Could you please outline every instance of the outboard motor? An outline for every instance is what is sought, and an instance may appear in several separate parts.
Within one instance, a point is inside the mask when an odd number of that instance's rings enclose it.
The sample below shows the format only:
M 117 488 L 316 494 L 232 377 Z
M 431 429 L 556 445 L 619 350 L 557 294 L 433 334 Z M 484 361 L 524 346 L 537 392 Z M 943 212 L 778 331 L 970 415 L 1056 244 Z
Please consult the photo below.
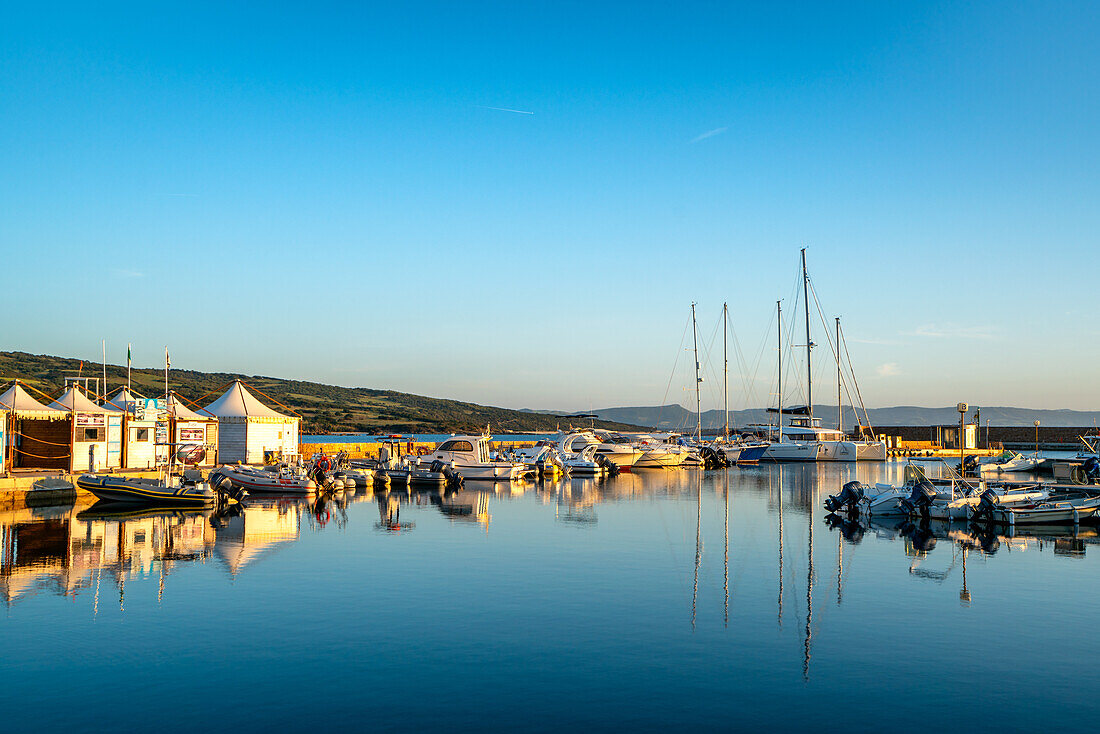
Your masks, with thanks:
M 616 476 L 620 471 L 619 466 L 614 462 L 603 455 L 597 453 L 594 457 L 595 462 L 604 469 L 609 476 Z
M 860 481 L 852 481 L 843 485 L 841 492 L 836 495 L 828 497 L 824 502 L 824 506 L 827 511 L 831 513 L 836 513 L 843 509 L 847 509 L 850 513 L 855 511 L 860 501 L 864 498 L 865 494 L 863 486 Z
M 464 480 L 463 476 L 452 466 L 444 464 L 441 470 L 446 480 L 447 487 L 455 489 L 461 488 L 463 486 Z
M 724 453 L 715 449 L 710 446 L 702 446 L 701 453 L 705 469 L 714 469 L 723 468 L 729 466 L 728 461 Z
M 986 522 L 992 522 L 995 516 L 994 513 L 997 508 L 998 502 L 998 496 L 990 489 L 986 489 L 980 496 L 979 503 L 974 509 L 971 515 L 971 521 L 975 523 Z
M 429 470 L 436 473 L 442 473 L 446 464 L 442 460 L 436 459 L 430 464 Z
M 934 487 L 928 480 L 922 480 L 914 486 L 909 496 L 900 502 L 900 506 L 911 515 L 918 514 L 924 519 L 928 519 L 930 512 L 930 507 L 936 496 L 936 492 Z
M 969 455 L 965 457 L 962 467 L 962 474 L 971 473 L 975 473 L 979 472 L 979 457 L 975 455 Z
M 1081 467 L 1090 484 L 1100 477 L 1100 460 L 1095 457 L 1090 457 L 1084 461 Z

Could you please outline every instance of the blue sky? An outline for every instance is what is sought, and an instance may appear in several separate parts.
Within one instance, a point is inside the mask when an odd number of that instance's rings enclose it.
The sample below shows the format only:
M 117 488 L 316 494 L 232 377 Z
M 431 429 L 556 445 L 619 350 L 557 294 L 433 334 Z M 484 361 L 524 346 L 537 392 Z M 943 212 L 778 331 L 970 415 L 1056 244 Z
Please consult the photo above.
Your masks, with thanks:
M 871 406 L 971 404 L 1100 409 L 1095 365 L 1100 355 L 1095 294 L 1098 225 L 1100 6 L 1090 3 L 576 3 L 348 4 L 9 5 L 0 13 L 0 247 L 7 258 L 0 348 L 97 359 L 103 338 L 115 363 L 133 341 L 136 363 L 156 367 L 167 342 L 176 367 L 272 375 L 393 389 L 514 407 L 579 409 L 685 400 L 683 374 L 669 382 L 692 301 L 699 302 L 701 331 L 712 334 L 723 301 L 729 301 L 741 347 L 770 374 L 774 345 L 767 342 L 776 298 L 792 303 L 800 247 L 808 246 L 811 274 L 827 316 L 842 315 L 864 396 Z M 770 384 L 763 377 L 735 405 L 767 403 Z

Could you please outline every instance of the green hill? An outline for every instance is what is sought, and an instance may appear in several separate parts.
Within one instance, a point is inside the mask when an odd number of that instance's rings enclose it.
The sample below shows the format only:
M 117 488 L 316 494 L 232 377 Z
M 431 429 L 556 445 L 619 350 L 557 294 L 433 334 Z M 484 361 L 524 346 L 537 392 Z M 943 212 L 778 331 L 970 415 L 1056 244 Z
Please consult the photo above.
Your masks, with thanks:
M 383 390 L 343 387 L 264 376 L 201 372 L 171 369 L 168 386 L 187 400 L 202 406 L 217 398 L 232 380 L 239 379 L 301 415 L 303 433 L 316 434 L 346 431 L 369 433 L 447 433 L 480 430 L 490 423 L 494 433 L 546 432 L 570 425 L 567 418 Z M 81 360 L 17 352 L 0 352 L 0 374 L 5 388 L 15 378 L 53 397 L 62 392 L 66 377 L 77 376 Z M 131 374 L 132 391 L 147 397 L 164 395 L 164 370 L 132 369 Z M 125 366 L 107 364 L 108 391 L 112 393 L 127 382 Z M 84 362 L 82 375 L 88 377 L 101 377 L 101 364 Z M 635 427 L 608 421 L 596 421 L 595 426 L 624 430 Z M 282 410 L 278 405 L 257 395 L 274 408 Z

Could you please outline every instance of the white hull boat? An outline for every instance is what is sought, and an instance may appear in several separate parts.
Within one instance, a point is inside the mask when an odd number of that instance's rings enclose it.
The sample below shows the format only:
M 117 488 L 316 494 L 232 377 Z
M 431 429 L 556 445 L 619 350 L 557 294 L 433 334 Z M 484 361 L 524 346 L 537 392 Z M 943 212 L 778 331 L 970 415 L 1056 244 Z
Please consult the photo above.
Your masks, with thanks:
M 779 462 L 806 461 L 818 461 L 823 451 L 823 444 L 819 442 L 785 442 L 771 443 L 761 458 L 766 461 Z
M 423 463 L 429 465 L 438 460 L 452 467 L 466 480 L 485 481 L 519 481 L 529 472 L 522 462 L 491 461 L 487 436 L 466 436 L 455 436 L 445 441 L 434 451 L 419 458 Z

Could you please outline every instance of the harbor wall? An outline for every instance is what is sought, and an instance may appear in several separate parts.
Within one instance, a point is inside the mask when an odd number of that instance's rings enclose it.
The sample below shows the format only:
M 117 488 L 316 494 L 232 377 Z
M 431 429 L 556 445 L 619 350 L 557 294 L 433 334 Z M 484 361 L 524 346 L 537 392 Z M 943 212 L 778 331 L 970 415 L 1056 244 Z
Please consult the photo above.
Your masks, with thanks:
M 350 459 L 377 459 L 382 448 L 391 444 L 380 442 L 370 442 L 366 443 L 299 443 L 299 454 L 304 460 L 316 453 L 323 453 L 329 456 L 345 451 Z M 396 444 L 399 448 L 402 455 L 409 454 L 429 454 L 439 446 L 439 442 L 409 441 L 403 441 Z M 495 450 L 513 448 L 521 448 L 535 445 L 535 441 L 521 441 L 504 440 L 490 442 L 491 449 Z

